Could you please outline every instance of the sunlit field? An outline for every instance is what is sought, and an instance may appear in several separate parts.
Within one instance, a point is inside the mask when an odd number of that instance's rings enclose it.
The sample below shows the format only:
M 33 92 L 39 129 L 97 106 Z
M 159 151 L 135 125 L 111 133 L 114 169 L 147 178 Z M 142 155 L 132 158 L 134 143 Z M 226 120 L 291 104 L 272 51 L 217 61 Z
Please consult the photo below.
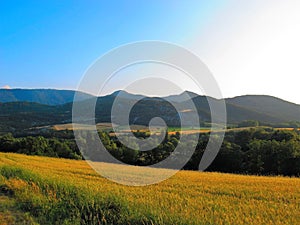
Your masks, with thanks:
M 83 161 L 68 160 L 43 157 L 1 153 L 0 158 L 1 178 L 0 176 L 1 189 L 10 194 L 11 198 L 18 202 L 20 210 L 28 212 L 41 224 L 300 224 L 300 179 L 284 177 L 263 177 L 201 172 L 181 171 L 169 179 L 158 184 L 141 187 L 126 186 L 114 183 L 100 176 Z M 126 165 L 123 170 L 127 169 Z
M 210 127 L 202 127 L 199 129 L 197 129 L 193 127 L 168 127 L 168 130 L 169 134 L 174 134 L 177 132 L 179 132 L 183 134 L 204 133 L 211 132 Z M 127 130 L 122 126 L 116 126 L 119 133 L 137 132 L 139 131 L 142 132 L 149 132 L 149 130 L 147 126 L 141 125 L 131 125 L 131 130 Z M 67 124 L 57 124 L 52 126 L 48 126 L 40 127 L 40 129 L 52 129 L 56 131 L 69 130 L 73 130 L 74 126 L 73 128 L 72 122 Z M 110 123 L 97 123 L 96 126 L 97 130 L 102 131 L 111 132 L 113 131 L 112 124 Z M 76 125 L 76 128 L 79 129 L 83 130 L 87 130 L 91 129 L 91 127 L 83 124 L 79 125 Z M 252 127 L 242 127 L 240 128 L 230 128 L 226 130 L 228 131 L 239 131 L 251 128 Z M 273 128 L 276 130 L 295 130 L 295 128 L 293 128 L 288 127 L 284 128 Z M 267 128 L 268 127 L 262 126 L 259 127 L 263 128 Z M 161 130 L 161 126 L 156 129 Z M 300 130 L 300 128 L 296 128 L 298 130 Z M 254 127 L 252 128 L 256 128 L 258 127 Z

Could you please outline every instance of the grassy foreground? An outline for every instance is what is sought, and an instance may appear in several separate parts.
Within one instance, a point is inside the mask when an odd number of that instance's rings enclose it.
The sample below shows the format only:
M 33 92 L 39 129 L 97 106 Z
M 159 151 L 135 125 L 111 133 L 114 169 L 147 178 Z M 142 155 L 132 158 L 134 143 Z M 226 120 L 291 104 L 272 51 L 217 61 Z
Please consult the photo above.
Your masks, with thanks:
M 90 168 L 86 162 L 80 161 L 14 154 L 0 153 L 0 191 L 17 203 L 17 209 L 25 213 L 28 217 L 41 224 L 300 224 L 300 178 L 246 176 L 216 173 L 205 173 L 186 171 L 179 172 L 174 176 L 167 180 L 158 184 L 142 187 L 132 187 L 116 184 L 103 178 Z
M 3 225 L 8 225 L 21 224 L 32 225 L 37 224 L 31 216 L 27 213 L 20 211 L 18 204 L 13 198 L 2 193 L 0 193 L 0 224 Z

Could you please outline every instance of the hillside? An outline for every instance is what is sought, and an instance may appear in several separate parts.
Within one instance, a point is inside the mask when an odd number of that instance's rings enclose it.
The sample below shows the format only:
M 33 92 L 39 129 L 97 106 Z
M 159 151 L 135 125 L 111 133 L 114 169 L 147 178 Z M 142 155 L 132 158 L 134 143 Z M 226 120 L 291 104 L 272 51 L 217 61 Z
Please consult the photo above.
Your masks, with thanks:
M 66 123 L 71 122 L 72 102 L 75 91 L 51 90 L 24 90 L 20 89 L 10 90 L 1 89 L 0 92 L 0 111 L 1 127 L 8 127 L 4 130 L 24 128 L 29 128 L 32 126 L 37 126 Z M 190 109 L 190 107 L 183 94 L 170 96 L 165 98 L 149 97 L 131 94 L 124 91 L 117 91 L 109 95 L 103 96 L 97 98 L 96 113 L 96 122 L 111 122 L 111 108 L 117 95 L 121 97 L 118 106 L 119 112 L 130 103 L 135 104 L 130 114 L 130 124 L 148 125 L 149 121 L 155 116 L 162 117 L 169 126 L 179 126 L 180 122 L 179 117 L 182 116 L 188 119 L 194 116 L 199 116 L 201 122 L 210 122 L 210 108 L 206 97 L 195 94 L 196 93 L 187 92 L 191 97 L 197 109 L 197 113 Z M 246 120 L 254 120 L 262 122 L 264 124 L 273 124 L 286 123 L 292 121 L 300 121 L 300 105 L 295 104 L 270 96 L 247 96 L 249 95 L 225 99 L 227 111 L 227 119 L 229 123 L 236 124 Z M 79 99 L 84 109 L 90 95 L 82 94 Z M 220 100 L 209 97 L 209 99 L 219 105 Z M 181 110 L 177 113 L 173 105 L 177 106 Z M 192 120 L 186 125 L 193 126 Z
M 67 106 L 52 106 L 29 102 L 9 102 L 7 103 L 0 103 L 0 121 L 1 119 L 0 128 L 0 132 L 12 132 L 21 131 L 25 129 L 29 129 L 33 127 L 39 126 L 43 126 L 51 124 L 71 122 L 71 105 Z
M 246 96 L 241 96 L 233 98 L 226 99 L 226 103 L 237 105 L 245 108 L 246 109 L 252 110 L 258 112 L 271 116 L 279 118 L 287 118 L 291 121 L 299 121 L 300 119 L 300 109 L 299 105 L 286 101 L 283 100 L 275 97 L 263 95 L 244 95 Z
M 75 91 L 71 90 L 65 90 L 45 89 L 0 89 L 0 102 L 4 103 L 7 102 L 33 102 L 48 105 L 57 105 L 64 104 L 70 102 L 72 102 L 74 97 Z M 90 95 L 83 93 L 79 93 L 79 100 L 83 100 L 88 98 Z
M 181 171 L 169 179 L 158 184 L 142 187 L 136 187 L 120 185 L 107 180 L 99 175 L 84 161 L 78 161 L 0 153 L 0 190 L 12 193 L 11 198 L 17 200 L 20 208 L 41 224 L 90 224 L 99 220 L 104 224 L 162 224 L 166 225 L 180 224 L 184 225 L 197 224 L 258 224 L 300 224 L 300 219 L 300 179 L 296 178 L 248 176 L 216 173 Z M 119 179 L 130 179 L 133 183 L 136 178 L 131 166 L 118 166 L 123 175 Z M 103 169 L 111 171 L 113 164 L 99 164 Z M 162 173 L 166 170 L 154 169 L 158 173 Z

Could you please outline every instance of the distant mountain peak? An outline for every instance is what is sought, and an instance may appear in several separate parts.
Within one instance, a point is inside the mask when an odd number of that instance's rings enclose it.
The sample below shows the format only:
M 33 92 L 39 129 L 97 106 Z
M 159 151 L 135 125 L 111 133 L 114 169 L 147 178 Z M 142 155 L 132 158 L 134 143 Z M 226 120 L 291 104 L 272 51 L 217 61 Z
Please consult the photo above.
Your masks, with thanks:
M 277 123 L 293 121 L 300 121 L 300 105 L 295 104 L 272 96 L 264 95 L 244 95 L 225 99 L 229 123 L 236 123 L 245 120 L 256 120 L 269 123 Z M 210 117 L 210 109 L 208 99 L 214 101 L 219 101 L 219 100 L 187 91 L 177 95 L 173 95 L 165 97 L 149 97 L 142 95 L 130 93 L 124 90 L 117 90 L 109 95 L 98 97 L 100 105 L 98 109 L 103 111 L 101 119 L 109 123 L 110 113 L 110 108 L 116 96 L 122 97 L 121 103 L 126 104 L 144 99 L 140 104 L 148 107 L 147 111 L 140 110 L 142 116 L 148 114 L 155 113 L 164 112 L 165 116 L 169 117 L 170 107 L 166 102 L 171 102 L 179 107 L 182 112 L 186 112 L 190 109 L 188 100 L 192 99 L 199 112 L 200 119 L 208 121 Z M 34 111 L 46 111 L 50 109 L 45 106 L 59 106 L 55 109 L 65 115 L 64 111 L 69 112 L 71 111 L 73 99 L 76 91 L 68 90 L 44 89 L 0 89 L 0 102 L 4 103 L 13 102 L 29 102 L 43 104 L 38 106 L 34 104 L 0 104 L 4 113 L 9 109 L 13 112 L 22 111 L 22 107 L 26 106 L 27 112 Z M 79 92 L 79 101 L 91 98 L 91 95 Z M 169 119 L 173 119 L 171 115 Z M 64 110 L 62 113 L 60 110 Z
M 59 105 L 68 103 L 73 101 L 76 91 L 70 90 L 45 89 L 24 89 L 19 88 L 15 89 L 0 89 L 0 102 L 32 102 L 49 105 Z M 78 94 L 78 100 L 84 100 L 90 97 L 90 95 L 81 92 L 77 92 Z

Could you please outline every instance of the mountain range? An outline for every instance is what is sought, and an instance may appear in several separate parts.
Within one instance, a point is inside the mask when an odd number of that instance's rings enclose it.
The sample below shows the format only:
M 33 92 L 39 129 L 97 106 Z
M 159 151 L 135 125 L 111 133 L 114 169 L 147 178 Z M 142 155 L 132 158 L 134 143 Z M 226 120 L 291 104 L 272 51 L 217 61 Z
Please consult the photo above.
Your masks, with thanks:
M 8 90 L 4 89 L 0 89 L 0 130 L 16 130 L 39 126 L 71 122 L 72 114 L 72 102 L 74 97 L 75 91 L 69 90 L 40 89 L 14 89 Z M 200 95 L 190 92 L 186 92 L 178 95 L 174 95 L 163 98 L 142 96 L 133 94 L 123 91 L 117 91 L 109 95 L 97 97 L 96 112 L 96 122 L 111 122 L 111 107 L 116 97 L 120 95 L 118 108 L 121 108 L 129 104 L 134 105 L 130 113 L 130 123 L 143 125 L 148 124 L 151 118 L 158 116 L 163 118 L 169 126 L 177 126 L 180 122 L 180 116 L 189 116 L 190 110 L 186 94 L 188 94 L 196 107 L 198 116 L 202 122 L 210 122 L 210 110 L 207 98 L 218 104 L 220 100 Z M 255 120 L 267 124 L 271 124 L 286 123 L 292 121 L 300 122 L 300 105 L 289 102 L 272 96 L 262 95 L 246 95 L 232 98 L 228 98 L 224 99 L 226 104 L 228 123 L 236 124 L 246 120 Z M 94 97 L 79 91 L 77 100 L 83 103 Z M 179 114 L 175 109 L 174 105 L 181 110 Z
M 4 103 L 9 102 L 31 102 L 43 104 L 48 105 L 59 105 L 71 102 L 73 101 L 75 91 L 71 90 L 67 90 L 45 89 L 0 89 L 0 102 Z M 78 100 L 82 100 L 86 99 L 90 97 L 90 95 L 83 93 L 78 93 L 77 98 Z

